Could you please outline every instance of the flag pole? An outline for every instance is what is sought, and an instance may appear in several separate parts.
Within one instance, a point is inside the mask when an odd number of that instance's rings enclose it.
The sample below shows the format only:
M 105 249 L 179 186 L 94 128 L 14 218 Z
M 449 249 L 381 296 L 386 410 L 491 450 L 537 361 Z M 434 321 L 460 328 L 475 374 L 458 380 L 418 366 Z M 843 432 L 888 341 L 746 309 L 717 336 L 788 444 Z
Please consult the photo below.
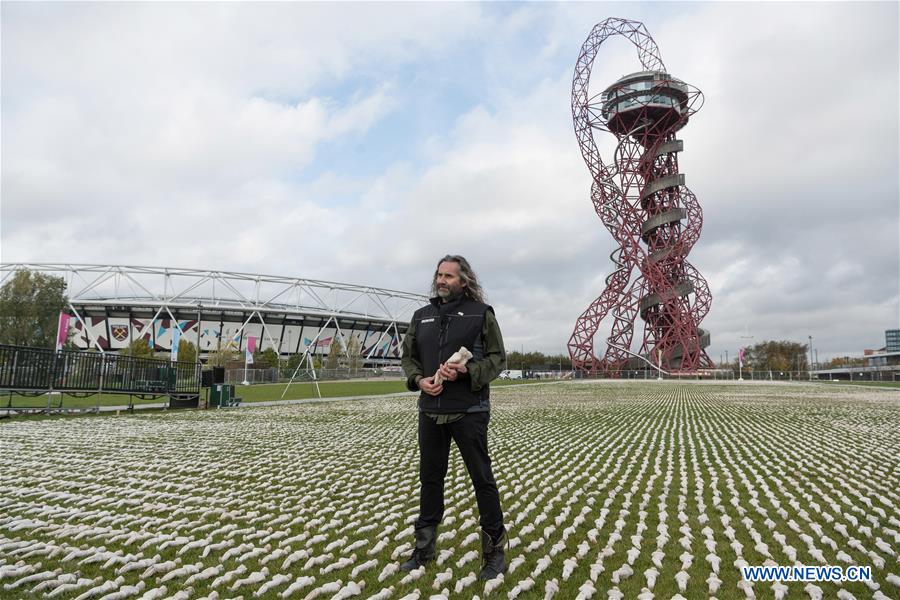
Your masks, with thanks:
M 47 394 L 47 406 L 48 412 L 51 408 L 52 402 L 57 375 L 60 353 L 62 352 L 64 345 L 68 338 L 68 329 L 71 316 L 67 313 L 60 311 L 58 318 L 58 327 L 53 358 L 51 373 L 49 380 L 49 388 Z M 60 407 L 62 407 L 62 396 L 60 396 Z
M 248 336 L 245 354 L 245 361 L 244 378 L 242 385 L 247 386 L 251 384 L 248 380 L 248 365 L 253 362 L 253 353 L 256 348 L 256 338 L 253 336 Z

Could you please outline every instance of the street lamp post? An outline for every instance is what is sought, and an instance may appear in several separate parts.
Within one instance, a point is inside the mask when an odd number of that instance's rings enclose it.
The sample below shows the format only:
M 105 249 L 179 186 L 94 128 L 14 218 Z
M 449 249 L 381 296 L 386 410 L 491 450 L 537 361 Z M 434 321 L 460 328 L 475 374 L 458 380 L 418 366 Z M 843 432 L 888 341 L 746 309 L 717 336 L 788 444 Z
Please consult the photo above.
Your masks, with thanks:
M 809 379 L 812 380 L 812 372 L 813 358 L 812 339 L 812 335 L 808 336 L 809 342 L 809 362 L 808 369 Z
M 739 381 L 743 381 L 743 375 L 742 371 L 743 365 L 743 352 L 744 348 L 739 349 Z M 746 335 L 740 337 L 741 340 L 750 340 L 754 339 L 754 336 L 750 336 L 748 332 L 745 330 Z M 753 378 L 752 367 L 750 373 L 751 377 L 751 381 Z
M 657 364 L 658 374 L 657 380 L 661 382 L 663 378 L 662 375 L 661 363 L 662 359 L 662 350 L 658 348 L 657 352 L 657 356 L 658 360 Z

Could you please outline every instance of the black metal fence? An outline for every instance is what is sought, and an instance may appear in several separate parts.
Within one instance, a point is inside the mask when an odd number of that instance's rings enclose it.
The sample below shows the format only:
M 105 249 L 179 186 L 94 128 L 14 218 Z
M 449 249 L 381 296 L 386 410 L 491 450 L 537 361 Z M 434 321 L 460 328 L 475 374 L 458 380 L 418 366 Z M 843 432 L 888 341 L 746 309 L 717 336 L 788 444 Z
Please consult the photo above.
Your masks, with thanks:
M 18 391 L 98 392 L 143 395 L 199 394 L 200 384 L 200 363 L 172 362 L 161 359 L 142 358 L 82 351 L 54 351 L 40 348 L 0 345 L 0 389 Z

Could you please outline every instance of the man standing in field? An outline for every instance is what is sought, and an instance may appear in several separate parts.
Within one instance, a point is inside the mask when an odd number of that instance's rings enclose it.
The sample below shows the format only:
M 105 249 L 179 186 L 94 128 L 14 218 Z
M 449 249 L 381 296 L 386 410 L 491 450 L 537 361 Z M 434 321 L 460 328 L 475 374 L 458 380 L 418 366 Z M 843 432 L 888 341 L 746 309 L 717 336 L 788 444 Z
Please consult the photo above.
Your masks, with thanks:
M 490 418 L 489 384 L 507 365 L 501 333 L 492 308 L 484 302 L 483 292 L 474 272 L 464 257 L 449 254 L 440 260 L 434 275 L 431 302 L 415 312 L 404 340 L 402 362 L 409 390 L 421 392 L 418 403 L 418 437 L 420 456 L 420 513 L 415 525 L 415 548 L 410 559 L 402 564 L 402 570 L 412 570 L 434 560 L 438 525 L 444 515 L 444 482 L 448 467 L 450 441 L 455 441 L 473 483 L 480 516 L 482 555 L 481 579 L 493 579 L 506 570 L 504 550 L 508 541 L 497 487 L 492 471 L 487 442 L 487 431 Z M 474 355 L 465 365 L 447 361 L 463 346 Z M 439 372 L 442 382 L 434 381 Z

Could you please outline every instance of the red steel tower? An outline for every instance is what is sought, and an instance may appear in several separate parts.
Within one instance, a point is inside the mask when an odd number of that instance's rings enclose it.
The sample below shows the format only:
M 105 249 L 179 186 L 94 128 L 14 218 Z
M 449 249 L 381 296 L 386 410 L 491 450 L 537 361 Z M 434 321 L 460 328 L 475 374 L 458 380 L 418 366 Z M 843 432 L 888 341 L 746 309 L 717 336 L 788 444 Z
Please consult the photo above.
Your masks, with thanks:
M 649 363 L 671 372 L 686 373 L 713 366 L 704 349 L 709 345 L 709 333 L 698 327 L 710 308 L 711 298 L 707 282 L 687 260 L 687 255 L 700 236 L 703 212 L 678 167 L 678 155 L 685 147 L 676 134 L 702 105 L 702 92 L 667 73 L 655 43 L 642 23 L 611 17 L 595 26 L 583 45 L 575 69 L 572 91 L 572 110 L 577 140 L 593 179 L 591 197 L 595 210 L 619 246 L 609 255 L 615 266 L 602 293 L 580 316 L 567 346 L 575 368 L 590 374 L 601 372 L 615 374 L 635 363 Z M 591 67 L 602 43 L 611 36 L 623 36 L 635 45 L 642 70 L 622 77 L 595 97 L 589 94 Z M 594 355 L 594 338 L 603 318 L 612 316 L 612 327 L 602 359 Z M 617 143 L 611 158 L 605 163 L 593 137 L 598 130 L 614 135 Z M 644 321 L 643 339 L 637 353 L 631 349 L 637 315 Z

